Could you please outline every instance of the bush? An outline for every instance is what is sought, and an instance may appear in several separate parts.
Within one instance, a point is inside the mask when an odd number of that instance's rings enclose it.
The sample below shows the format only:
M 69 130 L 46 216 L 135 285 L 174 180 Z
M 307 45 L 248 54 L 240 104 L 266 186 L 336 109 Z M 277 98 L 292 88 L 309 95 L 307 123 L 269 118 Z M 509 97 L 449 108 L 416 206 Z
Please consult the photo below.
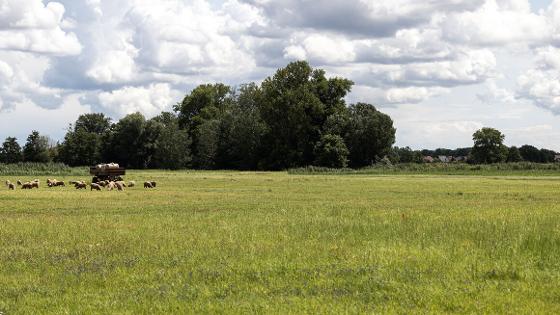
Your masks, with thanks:
M 328 134 L 322 136 L 315 146 L 314 150 L 315 158 L 315 164 L 319 166 L 334 168 L 343 168 L 347 166 L 348 160 L 348 156 L 349 152 L 346 146 L 342 137 L 335 135 Z
M 86 176 L 90 173 L 87 167 L 70 167 L 62 163 L 43 163 L 21 162 L 23 163 L 9 164 L 0 164 L 0 175 L 3 176 L 74 176 Z

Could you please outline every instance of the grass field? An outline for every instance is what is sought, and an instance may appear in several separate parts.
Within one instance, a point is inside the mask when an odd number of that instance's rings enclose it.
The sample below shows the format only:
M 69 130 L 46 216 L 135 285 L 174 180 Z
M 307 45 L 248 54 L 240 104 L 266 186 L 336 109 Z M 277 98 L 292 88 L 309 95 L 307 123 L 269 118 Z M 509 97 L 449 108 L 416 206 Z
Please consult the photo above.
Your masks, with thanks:
M 158 189 L 148 191 L 137 187 L 123 192 L 94 192 L 63 188 L 9 191 L 2 187 L 0 196 L 0 314 L 122 313 L 126 314 L 183 313 L 265 313 L 269 314 L 364 313 L 560 313 L 560 177 L 464 176 L 291 175 L 284 173 L 194 172 L 132 171 L 126 180 L 158 180 Z M 0 176 L 0 182 L 19 178 Z

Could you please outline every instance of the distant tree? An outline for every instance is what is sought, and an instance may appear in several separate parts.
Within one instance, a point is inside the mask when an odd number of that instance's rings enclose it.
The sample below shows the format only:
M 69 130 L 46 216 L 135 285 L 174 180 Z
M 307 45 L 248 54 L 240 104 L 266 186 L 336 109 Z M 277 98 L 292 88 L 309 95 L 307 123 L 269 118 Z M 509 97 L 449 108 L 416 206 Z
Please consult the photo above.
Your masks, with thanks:
M 7 137 L 4 142 L 0 150 L 0 163 L 17 163 L 23 161 L 23 155 L 21 147 L 17 141 L 16 137 Z
M 410 163 L 414 162 L 414 152 L 411 148 L 407 146 L 402 148 L 396 147 L 395 148 L 399 158 L 398 162 L 401 163 Z
M 513 146 L 511 147 L 510 147 L 508 151 L 507 162 L 510 163 L 515 162 L 519 162 L 523 160 L 519 150 L 517 147 Z
M 160 131 L 156 140 L 155 150 L 150 168 L 151 167 L 162 169 L 180 169 L 188 167 L 190 165 L 192 158 L 190 150 L 190 146 L 191 142 L 189 137 L 187 131 L 179 128 L 179 124 L 177 116 L 172 113 L 164 112 L 152 119 L 152 121 L 161 124 Z
M 556 154 L 557 154 L 555 151 L 542 148 L 544 149 L 540 149 L 539 154 L 540 152 L 540 162 L 543 163 L 550 163 L 554 162 Z
M 349 107 L 349 116 L 348 125 L 344 138 L 349 151 L 349 162 L 351 167 L 361 167 L 373 164 L 376 160 L 384 157 L 391 149 L 391 147 L 395 141 L 395 130 L 392 119 L 387 115 L 380 112 L 372 105 L 363 103 L 358 103 Z
M 111 124 L 111 119 L 100 113 L 90 113 L 79 116 L 74 125 L 69 126 L 63 141 L 58 148 L 58 160 L 72 166 L 85 165 L 92 165 L 102 162 L 102 155 L 101 157 L 103 135 L 110 130 Z
M 482 128 L 474 133 L 473 136 L 474 145 L 471 152 L 472 157 L 475 162 L 483 164 L 504 162 L 507 158 L 508 152 L 508 148 L 503 143 L 505 137 L 499 130 L 492 128 Z
M 524 145 L 519 148 L 519 151 L 524 161 L 539 163 L 541 159 L 541 154 L 538 148 L 535 147 L 531 145 Z
M 25 145 L 23 151 L 24 161 L 29 162 L 40 162 L 44 163 L 50 161 L 49 154 L 49 141 L 47 137 L 41 136 L 38 131 L 33 131 L 28 137 Z
M 126 116 L 121 119 L 107 132 L 103 135 L 102 156 L 104 161 L 108 161 L 116 162 L 126 167 L 133 168 L 145 168 L 150 158 L 145 156 L 145 149 L 149 144 L 145 142 L 146 138 L 144 134 L 146 126 L 146 118 L 140 113 L 134 113 Z
M 348 158 L 349 152 L 344 142 L 343 138 L 337 135 L 333 135 L 327 134 L 328 135 L 323 135 L 316 145 L 314 149 L 315 159 L 315 165 L 333 168 L 343 168 L 347 166 L 348 162 Z

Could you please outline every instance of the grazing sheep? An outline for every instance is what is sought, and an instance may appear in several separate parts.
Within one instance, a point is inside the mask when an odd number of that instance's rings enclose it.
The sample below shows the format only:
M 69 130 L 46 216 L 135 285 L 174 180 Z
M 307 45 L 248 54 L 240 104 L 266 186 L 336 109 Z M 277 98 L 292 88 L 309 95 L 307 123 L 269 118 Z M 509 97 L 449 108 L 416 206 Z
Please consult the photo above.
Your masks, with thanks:
M 27 183 L 23 183 L 21 186 L 23 187 L 20 189 L 31 189 L 33 188 L 31 183 L 29 182 L 25 182 Z
M 145 183 L 144 181 L 144 188 L 153 188 L 153 186 L 151 182 L 146 181 Z
M 129 181 L 128 186 L 129 187 L 135 187 L 136 183 L 135 181 Z
M 149 182 L 152 184 L 153 188 L 156 188 L 156 184 L 158 184 L 154 181 Z
M 10 183 L 7 185 L 9 190 L 15 190 L 16 186 L 12 183 Z
M 21 181 L 22 180 L 17 180 L 17 184 L 18 186 L 22 186 L 23 185 Z
M 31 187 L 31 189 L 35 188 L 39 189 L 39 182 L 35 181 L 34 181 L 30 183 Z
M 63 187 L 65 186 L 65 182 L 63 181 L 56 181 L 54 184 L 54 186 L 63 186 Z
M 83 182 L 78 182 L 80 183 L 76 183 L 75 186 L 76 189 L 87 189 L 87 184 Z
M 111 182 L 108 183 L 107 186 L 106 186 L 109 191 L 111 191 L 116 188 L 116 187 L 115 183 L 111 181 Z
M 126 186 L 125 186 L 123 182 L 119 181 L 114 183 L 116 184 L 115 185 L 118 191 L 124 191 Z
M 108 185 L 108 181 L 101 181 L 97 183 L 98 185 L 102 187 L 106 187 Z
M 7 179 L 5 183 L 7 187 L 8 186 L 10 186 L 8 185 L 12 183 L 8 180 Z
M 90 191 L 94 190 L 94 189 L 98 191 L 101 191 L 101 187 L 100 185 L 96 183 L 92 183 L 91 185 L 90 183 Z

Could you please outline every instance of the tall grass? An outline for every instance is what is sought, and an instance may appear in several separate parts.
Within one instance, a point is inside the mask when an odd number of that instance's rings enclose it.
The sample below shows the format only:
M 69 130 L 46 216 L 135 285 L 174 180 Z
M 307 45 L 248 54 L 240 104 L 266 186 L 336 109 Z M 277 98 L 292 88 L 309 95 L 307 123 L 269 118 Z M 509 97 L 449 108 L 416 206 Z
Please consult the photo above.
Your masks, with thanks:
M 553 163 L 545 164 L 526 162 L 520 162 L 518 163 L 500 163 L 484 165 L 477 165 L 462 163 L 440 163 L 422 164 L 410 163 L 390 165 L 380 164 L 373 165 L 365 168 L 357 169 L 344 168 L 338 169 L 310 166 L 301 168 L 296 168 L 288 170 L 288 174 L 299 174 L 303 175 L 308 174 L 347 175 L 355 174 L 360 175 L 406 174 L 404 175 L 417 174 L 450 175 L 493 175 L 540 176 L 544 175 L 553 176 L 560 175 L 560 163 Z
M 5 164 L 0 163 L 0 176 L 84 176 L 88 175 L 88 169 L 85 167 L 70 167 L 62 163 L 33 163 L 25 162 L 27 163 Z

